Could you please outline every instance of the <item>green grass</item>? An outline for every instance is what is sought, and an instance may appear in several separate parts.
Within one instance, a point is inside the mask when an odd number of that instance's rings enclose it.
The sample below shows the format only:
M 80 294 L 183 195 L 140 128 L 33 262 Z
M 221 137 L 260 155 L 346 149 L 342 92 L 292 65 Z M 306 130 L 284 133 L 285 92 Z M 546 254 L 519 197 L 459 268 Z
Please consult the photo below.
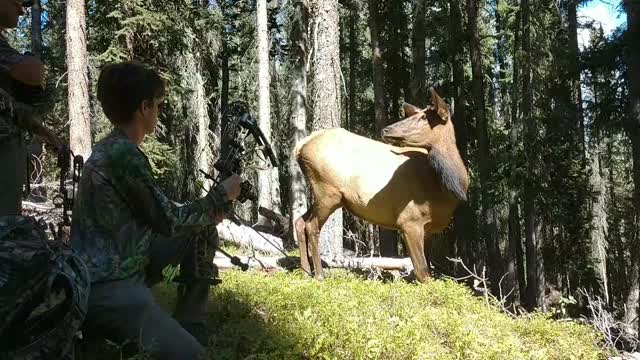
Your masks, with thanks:
M 598 336 L 589 327 L 567 322 L 555 322 L 540 314 L 514 319 L 487 305 L 484 300 L 474 297 L 463 287 L 450 281 L 433 281 L 428 284 L 411 284 L 400 281 L 389 283 L 368 281 L 335 269 L 324 282 L 317 282 L 300 274 L 280 273 L 269 275 L 256 272 L 243 273 L 235 271 L 222 273 L 223 284 L 213 290 L 210 308 L 210 322 L 212 334 L 211 359 L 600 359 L 606 357 Z M 164 304 L 171 308 L 175 294 L 172 287 L 160 286 L 154 290 Z

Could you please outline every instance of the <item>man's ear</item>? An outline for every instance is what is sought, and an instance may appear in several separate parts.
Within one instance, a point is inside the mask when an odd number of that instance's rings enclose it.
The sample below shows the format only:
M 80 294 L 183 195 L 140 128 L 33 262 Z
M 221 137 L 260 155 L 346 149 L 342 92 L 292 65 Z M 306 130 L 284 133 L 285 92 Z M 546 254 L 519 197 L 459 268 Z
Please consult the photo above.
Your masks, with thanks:
M 151 110 L 151 108 L 153 105 L 151 100 L 146 100 L 146 99 L 142 101 L 138 109 L 138 111 L 140 111 L 142 115 L 144 115 Z

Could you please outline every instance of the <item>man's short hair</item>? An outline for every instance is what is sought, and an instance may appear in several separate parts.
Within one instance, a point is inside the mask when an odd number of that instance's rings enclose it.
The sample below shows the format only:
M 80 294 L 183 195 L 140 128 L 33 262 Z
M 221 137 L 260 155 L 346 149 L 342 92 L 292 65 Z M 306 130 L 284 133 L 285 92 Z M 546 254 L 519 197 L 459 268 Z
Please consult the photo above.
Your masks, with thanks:
M 154 70 L 142 64 L 133 62 L 122 62 L 109 64 L 103 67 L 98 80 L 97 91 L 97 97 L 107 118 L 115 125 L 123 125 L 129 123 L 132 119 L 134 114 L 145 100 L 155 100 L 163 97 L 165 93 L 165 83 L 158 73 Z

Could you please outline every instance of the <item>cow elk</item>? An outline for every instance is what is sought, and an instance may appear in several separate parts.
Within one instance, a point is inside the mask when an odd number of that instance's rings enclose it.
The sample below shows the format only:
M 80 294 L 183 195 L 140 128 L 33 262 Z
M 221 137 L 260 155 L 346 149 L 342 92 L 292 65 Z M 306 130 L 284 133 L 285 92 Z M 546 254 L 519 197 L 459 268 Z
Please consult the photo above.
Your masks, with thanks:
M 430 276 L 429 259 L 432 235 L 441 231 L 447 227 L 459 203 L 465 201 L 469 182 L 468 175 L 456 145 L 454 128 L 448 106 L 434 90 L 430 88 L 432 105 L 422 109 L 404 103 L 405 119 L 382 129 L 382 138 L 384 143 L 360 136 L 339 128 L 316 131 L 305 138 L 296 146 L 293 153 L 304 175 L 314 200 L 308 211 L 294 222 L 300 251 L 302 268 L 311 275 L 308 253 L 312 256 L 316 279 L 323 280 L 323 273 L 318 243 L 320 231 L 331 214 L 339 208 L 345 208 L 353 214 L 371 223 L 401 232 L 418 280 L 424 283 Z

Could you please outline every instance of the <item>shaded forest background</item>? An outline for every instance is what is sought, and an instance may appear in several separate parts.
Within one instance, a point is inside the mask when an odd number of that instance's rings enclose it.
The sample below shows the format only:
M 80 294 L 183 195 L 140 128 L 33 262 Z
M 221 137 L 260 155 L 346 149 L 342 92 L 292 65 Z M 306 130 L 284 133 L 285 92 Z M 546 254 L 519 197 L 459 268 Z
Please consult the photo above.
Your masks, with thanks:
M 460 258 L 470 267 L 487 269 L 493 293 L 513 289 L 508 301 L 531 309 L 544 307 L 545 295 L 552 289 L 582 302 L 579 288 L 601 297 L 616 315 L 636 327 L 640 294 L 640 68 L 640 1 L 625 0 L 620 9 L 627 15 L 627 24 L 607 36 L 598 23 L 576 16 L 583 0 L 393 0 L 234 0 L 112 0 L 68 1 L 40 0 L 10 38 L 17 48 L 40 54 L 47 67 L 47 87 L 52 111 L 44 121 L 70 141 L 73 151 L 88 157 L 91 146 L 111 129 L 95 98 L 95 85 L 101 66 L 112 61 L 137 60 L 157 68 L 170 85 L 156 134 L 143 144 L 164 189 L 175 201 L 187 202 L 203 194 L 199 184 L 207 183 L 197 170 L 211 171 L 217 157 L 225 107 L 234 100 L 246 101 L 274 146 L 282 165 L 276 171 L 256 170 L 249 174 L 260 187 L 260 204 L 286 215 L 300 214 L 307 201 L 301 175 L 288 154 L 298 140 L 314 129 L 339 126 L 378 140 L 381 128 L 402 118 L 402 102 L 428 106 L 428 87 L 434 87 L 448 102 L 454 115 L 458 146 L 471 174 L 469 201 L 459 208 L 448 230 L 436 238 L 432 266 L 439 272 L 454 276 L 462 270 L 446 258 Z M 343 247 L 365 254 L 405 255 L 397 234 L 368 225 L 346 213 L 337 213 L 323 232 L 324 259 L 341 256 Z M 54 183 L 57 175 L 54 156 L 44 153 L 44 172 L 33 172 L 33 182 Z M 578 30 L 590 31 L 591 42 L 581 50 L 578 44 Z M 254 204 L 242 207 L 243 216 L 260 221 Z

